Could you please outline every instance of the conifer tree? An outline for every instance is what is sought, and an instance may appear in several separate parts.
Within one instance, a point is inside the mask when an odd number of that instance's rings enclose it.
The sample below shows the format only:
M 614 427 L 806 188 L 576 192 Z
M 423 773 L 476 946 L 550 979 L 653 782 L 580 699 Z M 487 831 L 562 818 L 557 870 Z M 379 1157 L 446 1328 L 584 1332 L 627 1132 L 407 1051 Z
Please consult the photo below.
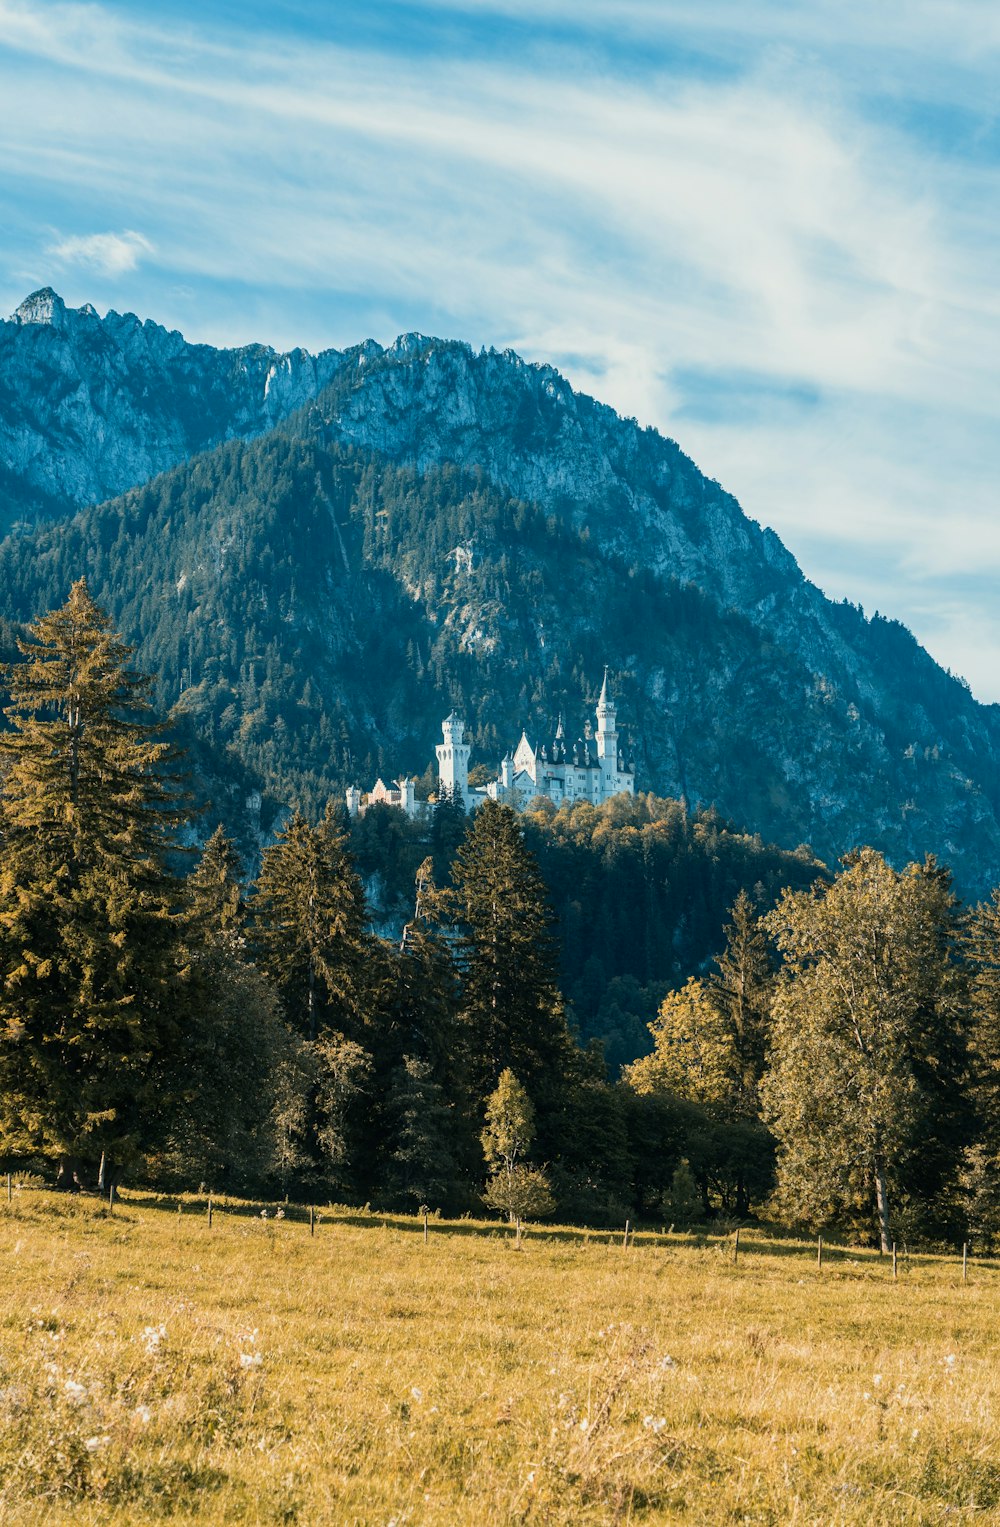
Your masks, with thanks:
M 454 1134 L 453 1109 L 427 1061 L 407 1054 L 393 1077 L 388 1102 L 388 1109 L 394 1128 L 396 1144 L 392 1156 L 389 1184 L 391 1190 L 412 1209 L 424 1204 L 430 1207 L 444 1207 L 455 1194 L 457 1170 L 452 1144 Z
M 989 903 L 979 905 L 967 920 L 964 944 L 970 968 L 971 1027 L 969 1101 L 975 1112 L 975 1142 L 968 1148 L 963 1168 L 963 1204 L 966 1211 L 968 1232 L 988 1250 L 1000 1233 L 1000 890 L 994 890 Z
M 315 828 L 296 814 L 275 843 L 265 849 L 253 904 L 255 941 L 263 965 L 281 993 L 289 1025 L 314 1042 L 326 1026 L 347 1031 L 360 1023 L 359 1005 L 365 944 L 365 909 L 363 891 L 345 846 L 345 839 L 329 815 Z
M 752 1118 L 758 1114 L 758 1087 L 764 1070 L 775 981 L 774 970 L 768 943 L 750 896 L 741 889 L 731 910 L 731 920 L 725 928 L 726 947 L 716 960 L 717 974 L 709 979 L 708 986 L 713 1004 L 725 1020 L 733 1051 L 731 1104 L 734 1114 Z
M 148 720 L 147 681 L 130 667 L 132 649 L 121 641 L 81 580 L 73 585 L 68 604 L 36 621 L 19 645 L 24 661 L 6 668 L 11 731 L 0 736 L 4 774 L 0 823 L 4 848 L 0 876 L 0 1139 L 6 1151 L 42 1154 L 59 1159 L 61 1181 L 91 1180 L 98 1161 L 108 1157 L 111 1174 L 162 1126 L 171 1070 L 184 1022 L 184 983 L 176 918 L 171 911 L 178 890 L 164 863 L 172 826 L 179 817 L 176 790 L 165 770 L 167 747 Z
M 453 867 L 454 904 L 462 931 L 458 950 L 462 974 L 462 1001 L 473 1091 L 481 1098 L 493 1089 L 505 1068 L 515 1069 L 542 1110 L 554 1107 L 573 1048 L 558 987 L 551 914 L 544 884 L 534 859 L 525 846 L 518 818 L 510 808 L 488 800 L 476 812 Z
M 241 932 L 245 918 L 245 907 L 241 881 L 242 866 L 235 846 L 220 824 L 208 840 L 198 864 L 185 881 L 192 931 L 199 940 L 216 942 L 231 939 Z

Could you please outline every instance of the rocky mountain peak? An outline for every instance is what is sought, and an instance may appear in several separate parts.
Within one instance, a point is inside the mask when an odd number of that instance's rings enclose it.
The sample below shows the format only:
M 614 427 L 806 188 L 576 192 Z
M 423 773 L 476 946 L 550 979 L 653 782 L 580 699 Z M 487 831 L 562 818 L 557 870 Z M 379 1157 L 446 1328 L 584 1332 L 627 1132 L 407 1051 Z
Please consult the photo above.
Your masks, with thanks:
M 29 295 L 18 307 L 11 316 L 10 322 L 21 325 L 40 324 L 59 328 L 63 326 L 68 311 L 62 298 L 50 287 L 46 286 Z M 88 303 L 87 307 L 92 314 L 93 310 Z
M 90 304 L 71 309 L 50 286 L 32 293 L 0 327 L 0 366 L 9 405 L 0 410 L 0 532 L 17 522 L 65 516 L 81 506 L 112 497 L 203 450 L 233 437 L 251 437 L 272 427 L 316 396 L 342 366 L 342 356 L 332 349 L 315 356 L 300 348 L 284 355 L 262 344 L 227 350 L 187 342 L 180 332 L 111 308 L 102 319 Z

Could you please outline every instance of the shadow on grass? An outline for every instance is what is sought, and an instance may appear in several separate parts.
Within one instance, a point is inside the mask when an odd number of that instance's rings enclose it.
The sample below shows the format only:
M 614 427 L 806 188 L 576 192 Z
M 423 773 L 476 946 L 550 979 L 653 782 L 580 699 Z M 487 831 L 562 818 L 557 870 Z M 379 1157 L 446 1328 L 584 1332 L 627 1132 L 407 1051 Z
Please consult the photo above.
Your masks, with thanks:
M 0 1200 L 0 1218 L 54 1219 L 79 1218 L 138 1223 L 137 1209 L 175 1217 L 181 1222 L 209 1222 L 209 1205 L 212 1223 L 235 1219 L 271 1227 L 289 1226 L 319 1236 L 334 1229 L 380 1229 L 428 1240 L 444 1236 L 516 1242 L 515 1228 L 501 1220 L 449 1219 L 429 1214 L 425 1229 L 423 1216 L 336 1204 L 315 1207 L 272 1200 L 251 1200 L 222 1195 L 162 1193 L 136 1188 L 117 1195 L 113 1209 L 94 1194 L 57 1194 L 31 1182 L 16 1191 L 10 1204 Z M 838 1238 L 822 1238 L 822 1266 L 818 1265 L 818 1240 L 807 1240 L 769 1224 L 741 1225 L 737 1257 L 735 1230 L 700 1226 L 685 1232 L 652 1228 L 630 1229 L 626 1248 L 625 1228 L 579 1227 L 532 1223 L 521 1228 L 525 1244 L 616 1249 L 621 1254 L 699 1252 L 742 1267 L 764 1256 L 823 1272 L 891 1275 L 892 1258 L 870 1247 L 858 1247 Z M 922 1266 L 952 1269 L 961 1278 L 961 1252 L 914 1252 L 901 1248 L 898 1255 L 898 1276 L 903 1281 Z M 1000 1259 L 969 1256 L 969 1272 L 1000 1272 Z

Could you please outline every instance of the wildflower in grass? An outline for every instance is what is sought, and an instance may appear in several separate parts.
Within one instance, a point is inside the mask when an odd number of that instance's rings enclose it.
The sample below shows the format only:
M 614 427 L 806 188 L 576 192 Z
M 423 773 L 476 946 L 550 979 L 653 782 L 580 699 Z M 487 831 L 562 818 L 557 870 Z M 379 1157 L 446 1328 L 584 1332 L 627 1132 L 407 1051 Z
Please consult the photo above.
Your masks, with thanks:
M 873 1377 L 872 1382 L 875 1387 L 880 1386 L 882 1382 L 882 1374 L 874 1374 Z
M 954 1366 L 956 1361 L 956 1358 L 954 1354 L 949 1354 L 944 1359 L 944 1364 L 950 1368 Z
M 167 1337 L 167 1327 L 162 1324 L 156 1327 L 148 1326 L 144 1328 L 139 1338 L 149 1356 L 156 1356 L 159 1350 L 160 1345 Z
M 662 1370 L 668 1370 L 675 1367 L 676 1363 L 672 1356 L 668 1355 L 664 1355 L 661 1359 L 658 1366 Z
M 419 1388 L 415 1386 L 411 1388 L 411 1397 L 418 1402 L 422 1400 L 423 1396 L 423 1391 Z
M 69 1403 L 76 1405 L 81 1405 L 85 1402 L 87 1395 L 85 1386 L 71 1379 L 67 1379 L 64 1383 L 64 1394 Z
M 150 1422 L 152 1415 L 150 1407 L 144 1404 L 139 1404 L 135 1409 L 134 1414 L 141 1424 L 146 1425 Z
M 279 1220 L 283 1220 L 285 1216 L 283 1209 L 279 1208 L 276 1212 L 275 1219 Z
M 110 1438 L 106 1435 L 101 1436 L 94 1436 L 86 1439 L 84 1446 L 89 1453 L 95 1453 L 109 1444 Z
M 655 1417 L 651 1415 L 647 1415 L 643 1420 L 643 1425 L 645 1429 L 650 1430 L 657 1435 L 666 1428 L 666 1417 Z
M 240 1367 L 244 1370 L 260 1366 L 262 1362 L 262 1357 L 260 1353 L 241 1353 L 239 1359 Z

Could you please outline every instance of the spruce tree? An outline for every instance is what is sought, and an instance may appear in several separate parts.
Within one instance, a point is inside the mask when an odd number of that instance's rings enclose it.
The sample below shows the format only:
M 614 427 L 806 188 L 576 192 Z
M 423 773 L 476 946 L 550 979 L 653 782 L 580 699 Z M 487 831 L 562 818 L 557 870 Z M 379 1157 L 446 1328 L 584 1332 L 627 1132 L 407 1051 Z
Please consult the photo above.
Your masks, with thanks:
M 731 910 L 731 920 L 725 929 L 726 947 L 716 961 L 717 974 L 709 979 L 708 986 L 713 1004 L 723 1017 L 730 1036 L 733 1055 L 731 1108 L 736 1116 L 756 1117 L 759 1109 L 758 1088 L 764 1071 L 775 982 L 773 965 L 767 940 L 751 899 L 745 890 L 741 889 Z
M 226 834 L 220 823 L 208 840 L 198 864 L 185 882 L 192 935 L 202 942 L 218 942 L 237 937 L 242 929 L 246 912 L 241 882 L 242 865 L 234 843 Z
M 422 1205 L 437 1208 L 445 1207 L 455 1196 L 457 1168 L 453 1150 L 454 1129 L 453 1108 L 428 1062 L 408 1054 L 393 1076 L 388 1099 L 388 1110 L 395 1134 L 395 1148 L 392 1154 L 389 1181 L 390 1191 L 412 1211 Z
M 526 847 L 517 816 L 509 807 L 488 801 L 478 808 L 453 866 L 453 901 L 461 927 L 458 953 L 462 976 L 462 1004 L 473 1091 L 481 1100 L 496 1087 L 502 1072 L 510 1067 L 521 1078 L 540 1113 L 551 1112 L 557 1101 L 573 1048 L 558 987 L 551 914 L 546 890 L 535 861 Z
M 253 902 L 254 938 L 262 965 L 280 991 L 290 1026 L 313 1042 L 325 1027 L 353 1031 L 361 1021 L 361 991 L 365 950 L 365 906 L 362 888 L 346 849 L 344 837 L 328 815 L 318 827 L 312 827 L 301 815 L 294 816 L 276 841 L 265 850 Z
M 19 645 L 24 661 L 6 668 L 11 731 L 0 736 L 4 774 L 0 820 L 4 848 L 0 873 L 0 1142 L 8 1152 L 56 1157 L 62 1182 L 92 1181 L 98 1161 L 108 1158 L 108 1174 L 114 1173 L 163 1127 L 172 1069 L 186 1016 L 178 920 L 172 912 L 178 889 L 164 862 L 179 813 L 176 788 L 166 772 L 167 746 L 149 720 L 148 681 L 131 669 L 131 652 L 79 581 L 65 606 L 35 622 Z

